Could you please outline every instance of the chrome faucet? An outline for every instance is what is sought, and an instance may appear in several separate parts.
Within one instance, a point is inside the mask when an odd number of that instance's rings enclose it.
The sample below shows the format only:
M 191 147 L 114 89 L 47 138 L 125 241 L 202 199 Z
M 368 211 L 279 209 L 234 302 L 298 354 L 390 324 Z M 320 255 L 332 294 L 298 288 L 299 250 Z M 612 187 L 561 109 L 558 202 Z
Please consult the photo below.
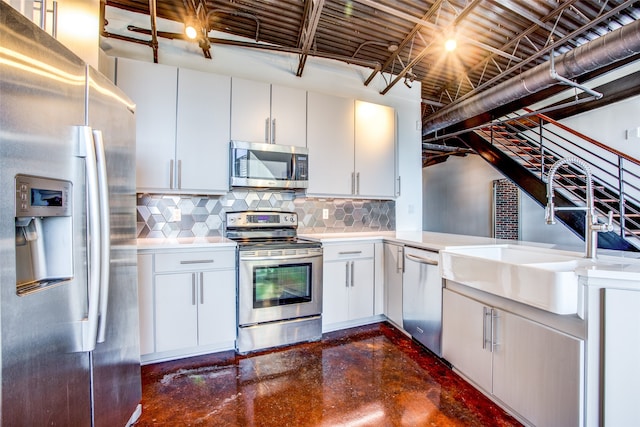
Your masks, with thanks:
M 569 157 L 557 161 L 552 166 L 548 174 L 547 189 L 547 205 L 545 211 L 545 219 L 547 224 L 555 224 L 555 211 L 585 210 L 585 257 L 595 259 L 597 246 L 597 232 L 613 231 L 613 212 L 609 211 L 607 223 L 599 224 L 595 208 L 593 186 L 593 180 L 591 170 L 588 164 L 582 160 L 574 157 Z M 554 194 L 553 189 L 554 177 L 559 167 L 567 164 L 572 164 L 581 168 L 586 175 L 586 206 L 582 207 L 555 207 L 553 200 Z

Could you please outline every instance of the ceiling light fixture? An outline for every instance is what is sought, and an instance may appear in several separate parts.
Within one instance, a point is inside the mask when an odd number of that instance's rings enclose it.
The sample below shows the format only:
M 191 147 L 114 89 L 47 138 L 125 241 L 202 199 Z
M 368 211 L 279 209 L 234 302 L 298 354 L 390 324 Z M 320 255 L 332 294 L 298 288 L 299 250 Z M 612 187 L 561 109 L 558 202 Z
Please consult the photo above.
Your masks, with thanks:
M 185 34 L 189 39 L 194 40 L 198 35 L 198 29 L 196 28 L 196 24 L 193 19 L 189 19 L 185 20 L 185 31 L 184 29 Z
M 412 71 L 412 69 L 408 71 L 405 76 L 404 83 L 408 88 L 412 88 L 412 83 L 415 79 L 416 77 L 414 73 Z
M 451 52 L 455 50 L 457 46 L 457 42 L 455 38 L 451 38 L 447 39 L 444 46 L 446 51 L 449 52 Z

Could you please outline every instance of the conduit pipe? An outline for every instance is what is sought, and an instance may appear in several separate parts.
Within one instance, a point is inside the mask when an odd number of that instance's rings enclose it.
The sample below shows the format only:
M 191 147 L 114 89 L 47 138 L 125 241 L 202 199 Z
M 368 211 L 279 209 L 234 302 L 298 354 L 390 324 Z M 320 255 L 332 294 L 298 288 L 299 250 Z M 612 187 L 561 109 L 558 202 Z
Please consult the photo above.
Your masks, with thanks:
M 598 69 L 614 62 L 622 60 L 640 52 L 640 19 L 622 27 L 559 56 L 554 59 L 555 65 L 551 66 L 549 61 L 528 70 L 517 76 L 495 86 L 479 94 L 440 110 L 428 118 L 423 125 L 423 136 L 427 135 L 447 127 L 491 110 L 501 105 L 509 103 L 552 86 L 562 80 L 555 78 L 551 70 L 555 70 L 555 74 L 567 80 Z

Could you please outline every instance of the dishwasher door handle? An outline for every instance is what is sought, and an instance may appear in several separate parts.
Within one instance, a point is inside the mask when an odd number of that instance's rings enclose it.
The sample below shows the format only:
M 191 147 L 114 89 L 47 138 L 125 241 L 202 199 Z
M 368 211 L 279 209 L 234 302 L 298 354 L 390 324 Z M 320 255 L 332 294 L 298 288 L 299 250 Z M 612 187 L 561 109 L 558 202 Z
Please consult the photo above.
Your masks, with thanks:
M 407 253 L 405 253 L 405 257 L 410 260 L 420 263 L 424 264 L 437 266 L 439 264 L 437 260 L 434 260 L 422 257 Z

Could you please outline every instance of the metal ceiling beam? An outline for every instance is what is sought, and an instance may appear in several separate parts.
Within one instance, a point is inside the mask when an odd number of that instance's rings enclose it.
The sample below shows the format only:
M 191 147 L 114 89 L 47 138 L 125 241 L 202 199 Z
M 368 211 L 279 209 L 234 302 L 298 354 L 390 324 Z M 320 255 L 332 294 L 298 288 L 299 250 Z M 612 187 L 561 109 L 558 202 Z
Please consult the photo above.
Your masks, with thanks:
M 156 23 L 157 15 L 156 0 L 149 0 L 149 12 L 151 23 L 151 46 L 153 50 L 153 55 L 154 63 L 158 63 L 158 50 L 157 27 L 157 21 Z
M 605 14 L 591 21 L 587 24 L 577 29 L 561 39 L 525 59 L 520 63 L 508 68 L 484 83 L 480 84 L 473 90 L 467 93 L 455 101 L 456 103 L 463 102 L 464 100 L 474 96 L 511 74 L 515 74 L 521 71 L 522 67 L 538 59 L 552 50 L 560 47 L 569 40 L 617 14 L 629 5 L 625 3 L 622 3 Z M 547 16 L 552 16 L 571 6 L 577 0 L 573 0 L 567 2 Z M 449 87 L 449 85 L 443 89 L 443 93 Z M 508 43 L 511 44 L 515 39 Z M 534 27 L 539 28 L 536 24 Z
M 384 72 L 392 63 L 398 56 L 402 51 L 406 45 L 410 42 L 422 27 L 422 24 L 416 24 L 409 33 L 398 46 L 395 52 L 392 53 L 379 70 L 374 70 L 366 80 L 363 85 L 367 86 L 372 81 L 375 76 L 379 71 Z M 427 20 L 437 11 L 444 0 L 436 0 L 432 6 L 422 18 L 423 22 Z
M 505 50 L 514 44 L 519 44 L 521 40 L 526 38 L 540 28 L 538 24 L 534 24 L 499 48 L 501 50 Z M 487 65 L 489 61 L 492 61 L 502 76 L 504 72 L 495 61 L 495 54 L 491 54 L 484 60 L 479 62 L 474 66 L 465 71 L 461 72 L 454 81 L 459 81 L 465 74 L 467 75 L 479 68 L 479 67 Z M 568 0 L 545 16 L 540 19 L 543 22 L 562 12 L 565 9 L 579 0 Z M 452 83 L 445 86 L 441 89 L 441 94 L 446 92 Z M 477 83 L 480 87 L 481 83 L 481 79 Z M 540 53 L 540 49 L 535 49 Z M 484 76 L 484 71 L 481 75 Z M 518 64 L 520 67 L 522 64 Z M 465 94 L 466 97 L 469 94 Z
M 383 95 L 387 93 L 394 85 L 408 73 L 412 70 L 412 68 L 434 49 L 434 41 L 432 41 L 407 65 L 401 71 L 396 78 L 385 87 L 380 93 Z M 453 25 L 456 25 L 464 19 L 482 0 L 475 0 L 467 6 L 456 18 L 453 23 Z M 435 38 L 431 40 L 435 40 Z
M 299 39 L 298 46 L 301 50 L 299 64 L 296 76 L 302 76 L 303 70 L 312 45 L 315 38 L 315 35 L 324 4 L 324 0 L 306 0 L 305 9 L 305 15 L 303 19 L 301 35 Z M 310 7 L 306 7 L 310 3 Z
M 490 111 L 501 105 L 509 103 L 550 87 L 558 83 L 551 72 L 550 60 L 526 71 L 475 96 L 448 106 L 434 114 L 423 125 L 423 136 L 437 131 L 486 111 Z M 567 79 L 572 79 L 640 53 L 640 20 L 637 20 L 578 47 L 555 58 L 555 69 L 559 75 Z
M 421 25 L 432 31 L 440 32 L 441 31 L 440 27 L 427 21 L 412 16 L 408 14 L 384 5 L 383 5 L 371 0 L 355 0 L 358 2 L 405 20 L 411 22 Z M 509 59 L 519 62 L 522 58 L 517 57 L 486 44 L 465 36 L 461 36 L 460 39 L 466 43 L 479 47 L 482 49 L 492 52 Z
M 303 51 L 299 48 L 295 48 L 259 43 L 248 42 L 237 40 L 209 37 L 208 39 L 210 43 L 215 44 L 239 47 L 301 55 Z M 372 68 L 381 67 L 378 62 L 368 60 L 360 59 L 334 54 L 318 52 L 310 52 L 309 56 L 335 60 L 368 68 Z M 158 31 L 158 36 L 163 38 L 188 41 L 184 35 L 179 33 Z M 103 36 L 143 44 L 150 45 L 149 42 L 115 34 L 105 33 Z M 130 25 L 127 30 L 137 33 L 151 35 L 151 30 Z

